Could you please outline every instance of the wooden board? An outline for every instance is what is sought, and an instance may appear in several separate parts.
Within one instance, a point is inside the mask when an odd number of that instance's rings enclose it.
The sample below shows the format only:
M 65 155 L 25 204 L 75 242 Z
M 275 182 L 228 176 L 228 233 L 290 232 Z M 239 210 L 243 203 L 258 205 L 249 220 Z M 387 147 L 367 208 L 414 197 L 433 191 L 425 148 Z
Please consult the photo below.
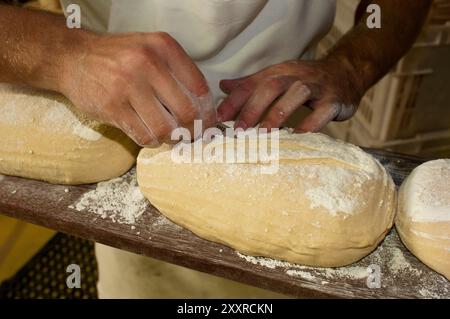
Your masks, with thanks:
M 0 175 L 0 213 L 63 232 L 186 267 L 297 297 L 388 298 L 413 298 L 436 297 L 450 298 L 450 289 L 449 282 L 423 264 L 410 254 L 402 244 L 394 230 L 372 255 L 353 265 L 337 269 L 325 269 L 305 267 L 281 263 L 275 268 L 274 262 L 266 259 L 241 256 L 233 249 L 201 239 L 190 232 L 164 219 L 155 208 L 150 207 L 133 228 L 128 225 L 115 223 L 110 219 L 103 219 L 92 213 L 75 211 L 67 207 L 73 204 L 85 193 L 95 188 L 95 185 L 73 186 L 60 186 L 37 181 Z M 379 159 L 392 175 L 398 186 L 413 168 L 422 163 L 421 159 L 381 151 L 367 150 Z M 368 265 L 378 266 L 381 273 L 381 288 L 367 288 L 367 270 Z

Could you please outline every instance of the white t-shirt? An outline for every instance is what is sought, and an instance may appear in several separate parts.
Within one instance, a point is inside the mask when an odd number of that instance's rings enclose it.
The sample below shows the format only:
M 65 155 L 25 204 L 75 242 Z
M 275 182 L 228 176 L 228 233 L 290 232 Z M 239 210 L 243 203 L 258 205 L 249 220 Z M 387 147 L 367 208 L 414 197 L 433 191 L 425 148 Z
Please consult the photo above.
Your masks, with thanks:
M 60 0 L 64 8 L 73 2 L 81 7 L 81 23 L 86 28 L 100 32 L 131 32 L 135 31 L 146 32 L 163 31 L 168 33 L 176 39 L 196 62 L 206 77 L 217 102 L 223 95 L 219 88 L 219 80 L 226 78 L 235 78 L 254 73 L 265 67 L 291 59 L 301 58 L 305 59 L 312 58 L 313 48 L 316 42 L 325 35 L 332 25 L 335 13 L 336 0 Z

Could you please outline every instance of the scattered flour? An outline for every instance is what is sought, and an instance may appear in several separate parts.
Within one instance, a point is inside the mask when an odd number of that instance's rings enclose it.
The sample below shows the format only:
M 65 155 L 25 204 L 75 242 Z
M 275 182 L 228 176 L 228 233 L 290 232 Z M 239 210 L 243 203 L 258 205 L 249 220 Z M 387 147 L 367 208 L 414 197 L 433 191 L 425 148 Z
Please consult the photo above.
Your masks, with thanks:
M 368 267 L 372 265 L 376 265 L 380 267 L 382 288 L 388 291 L 395 296 L 399 290 L 404 289 L 401 293 L 411 295 L 411 291 L 401 282 L 413 282 L 417 287 L 416 293 L 418 297 L 429 298 L 450 298 L 450 286 L 445 278 L 424 266 L 416 268 L 411 264 L 398 246 L 399 237 L 393 230 L 386 238 L 382 245 L 371 254 L 353 265 L 345 267 L 333 268 L 323 268 L 304 266 L 270 258 L 249 256 L 236 252 L 239 257 L 252 264 L 283 271 L 289 276 L 301 278 L 311 282 L 327 285 L 334 282 L 338 283 L 347 280 L 357 281 L 365 285 L 369 273 Z
M 338 278 L 336 277 L 344 278 L 357 279 L 366 278 L 368 274 L 367 271 L 367 267 L 358 266 L 352 267 L 330 268 L 320 268 L 304 266 L 283 261 L 264 257 L 257 257 L 245 255 L 237 252 L 238 257 L 245 259 L 248 262 L 256 265 L 260 265 L 270 269 L 281 268 L 285 268 L 288 275 L 314 280 L 315 276 L 311 274 L 314 273 L 326 278 Z M 310 276 L 306 275 L 310 273 Z
M 316 277 L 314 276 L 309 272 L 297 270 L 287 270 L 286 273 L 291 276 L 300 277 L 307 280 L 314 281 L 316 280 Z
M 295 265 L 288 262 L 269 258 L 263 257 L 257 257 L 241 254 L 240 252 L 236 252 L 239 257 L 245 259 L 246 261 L 255 265 L 259 265 L 263 266 L 267 268 L 274 269 L 278 267 L 285 268 L 291 268 L 298 265 Z M 302 268 L 302 265 L 298 267 Z
M 419 270 L 411 266 L 411 265 L 406 259 L 403 254 L 403 252 L 398 248 L 395 247 L 391 248 L 391 254 L 392 258 L 388 261 L 388 264 L 390 269 L 394 274 L 398 274 L 399 272 L 406 271 L 414 274 L 418 276 L 422 274 L 422 271 Z
M 158 227 L 170 225 L 172 228 L 176 228 L 177 229 L 182 227 L 174 223 L 163 215 L 161 215 L 156 218 L 156 219 L 152 224 L 153 227 Z
M 423 288 L 421 289 L 419 289 L 419 294 L 425 298 L 437 299 L 442 298 L 438 293 L 433 292 Z
M 137 182 L 135 168 L 128 173 L 119 178 L 113 179 L 109 181 L 99 183 L 96 189 L 84 194 L 78 202 L 68 207 L 80 211 L 86 211 L 97 214 L 103 218 L 110 218 L 113 222 L 117 222 L 123 224 L 134 224 L 145 211 L 148 206 L 148 202 L 140 191 Z
M 340 278 L 346 278 L 355 280 L 367 278 L 368 274 L 368 272 L 367 267 L 359 266 L 351 266 L 351 267 L 329 268 L 325 268 L 323 271 L 326 278 L 332 279 L 337 277 Z

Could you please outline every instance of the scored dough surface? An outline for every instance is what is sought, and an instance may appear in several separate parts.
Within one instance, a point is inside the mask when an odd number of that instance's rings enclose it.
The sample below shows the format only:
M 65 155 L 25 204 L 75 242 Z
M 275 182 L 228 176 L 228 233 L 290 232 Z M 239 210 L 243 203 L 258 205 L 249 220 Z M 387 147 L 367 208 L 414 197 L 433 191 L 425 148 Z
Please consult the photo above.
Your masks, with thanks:
M 406 247 L 418 258 L 430 267 L 443 275 L 450 280 L 450 159 L 441 159 L 427 162 L 416 168 L 404 182 L 399 190 L 398 213 L 396 220 L 396 227 L 401 238 Z
M 80 113 L 66 98 L 57 94 L 24 87 L 0 84 L 0 173 L 2 174 L 42 180 L 60 184 L 75 184 L 92 183 L 110 179 L 121 175 L 131 168 L 134 163 L 139 148 L 127 136 L 117 129 L 92 120 Z
M 332 139 L 322 134 L 292 134 L 281 130 L 279 142 L 279 170 L 274 174 L 261 174 L 261 167 L 264 163 L 174 163 L 171 158 L 171 151 L 164 147 L 158 150 L 142 149 L 137 160 L 137 176 L 141 190 L 154 206 L 170 219 L 206 239 L 228 245 L 246 254 L 271 257 L 313 266 L 343 266 L 359 260 L 374 250 L 392 226 L 396 205 L 395 187 L 384 167 L 358 147 Z M 235 139 L 226 138 L 222 144 L 237 143 Z

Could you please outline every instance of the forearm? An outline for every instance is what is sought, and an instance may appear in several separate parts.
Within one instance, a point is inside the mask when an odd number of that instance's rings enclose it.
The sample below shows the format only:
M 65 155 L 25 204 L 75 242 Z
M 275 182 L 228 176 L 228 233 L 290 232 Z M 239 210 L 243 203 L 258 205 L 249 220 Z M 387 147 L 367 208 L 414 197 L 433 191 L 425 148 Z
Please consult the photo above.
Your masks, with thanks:
M 359 90 L 362 94 L 373 85 L 392 68 L 395 64 L 407 51 L 411 47 L 420 31 L 431 4 L 431 0 L 362 0 L 357 11 L 355 27 L 344 36 L 329 53 L 325 60 L 345 66 L 355 83 L 355 89 Z M 366 8 L 370 3 L 378 4 L 381 9 L 381 29 L 368 29 Z
M 0 82 L 23 84 L 50 90 L 60 91 L 60 87 L 66 71 L 64 64 L 77 49 L 81 47 L 80 43 L 86 37 L 87 31 L 81 30 L 67 29 L 64 17 L 48 13 L 23 9 L 11 6 L 0 5 L 0 53 Z

